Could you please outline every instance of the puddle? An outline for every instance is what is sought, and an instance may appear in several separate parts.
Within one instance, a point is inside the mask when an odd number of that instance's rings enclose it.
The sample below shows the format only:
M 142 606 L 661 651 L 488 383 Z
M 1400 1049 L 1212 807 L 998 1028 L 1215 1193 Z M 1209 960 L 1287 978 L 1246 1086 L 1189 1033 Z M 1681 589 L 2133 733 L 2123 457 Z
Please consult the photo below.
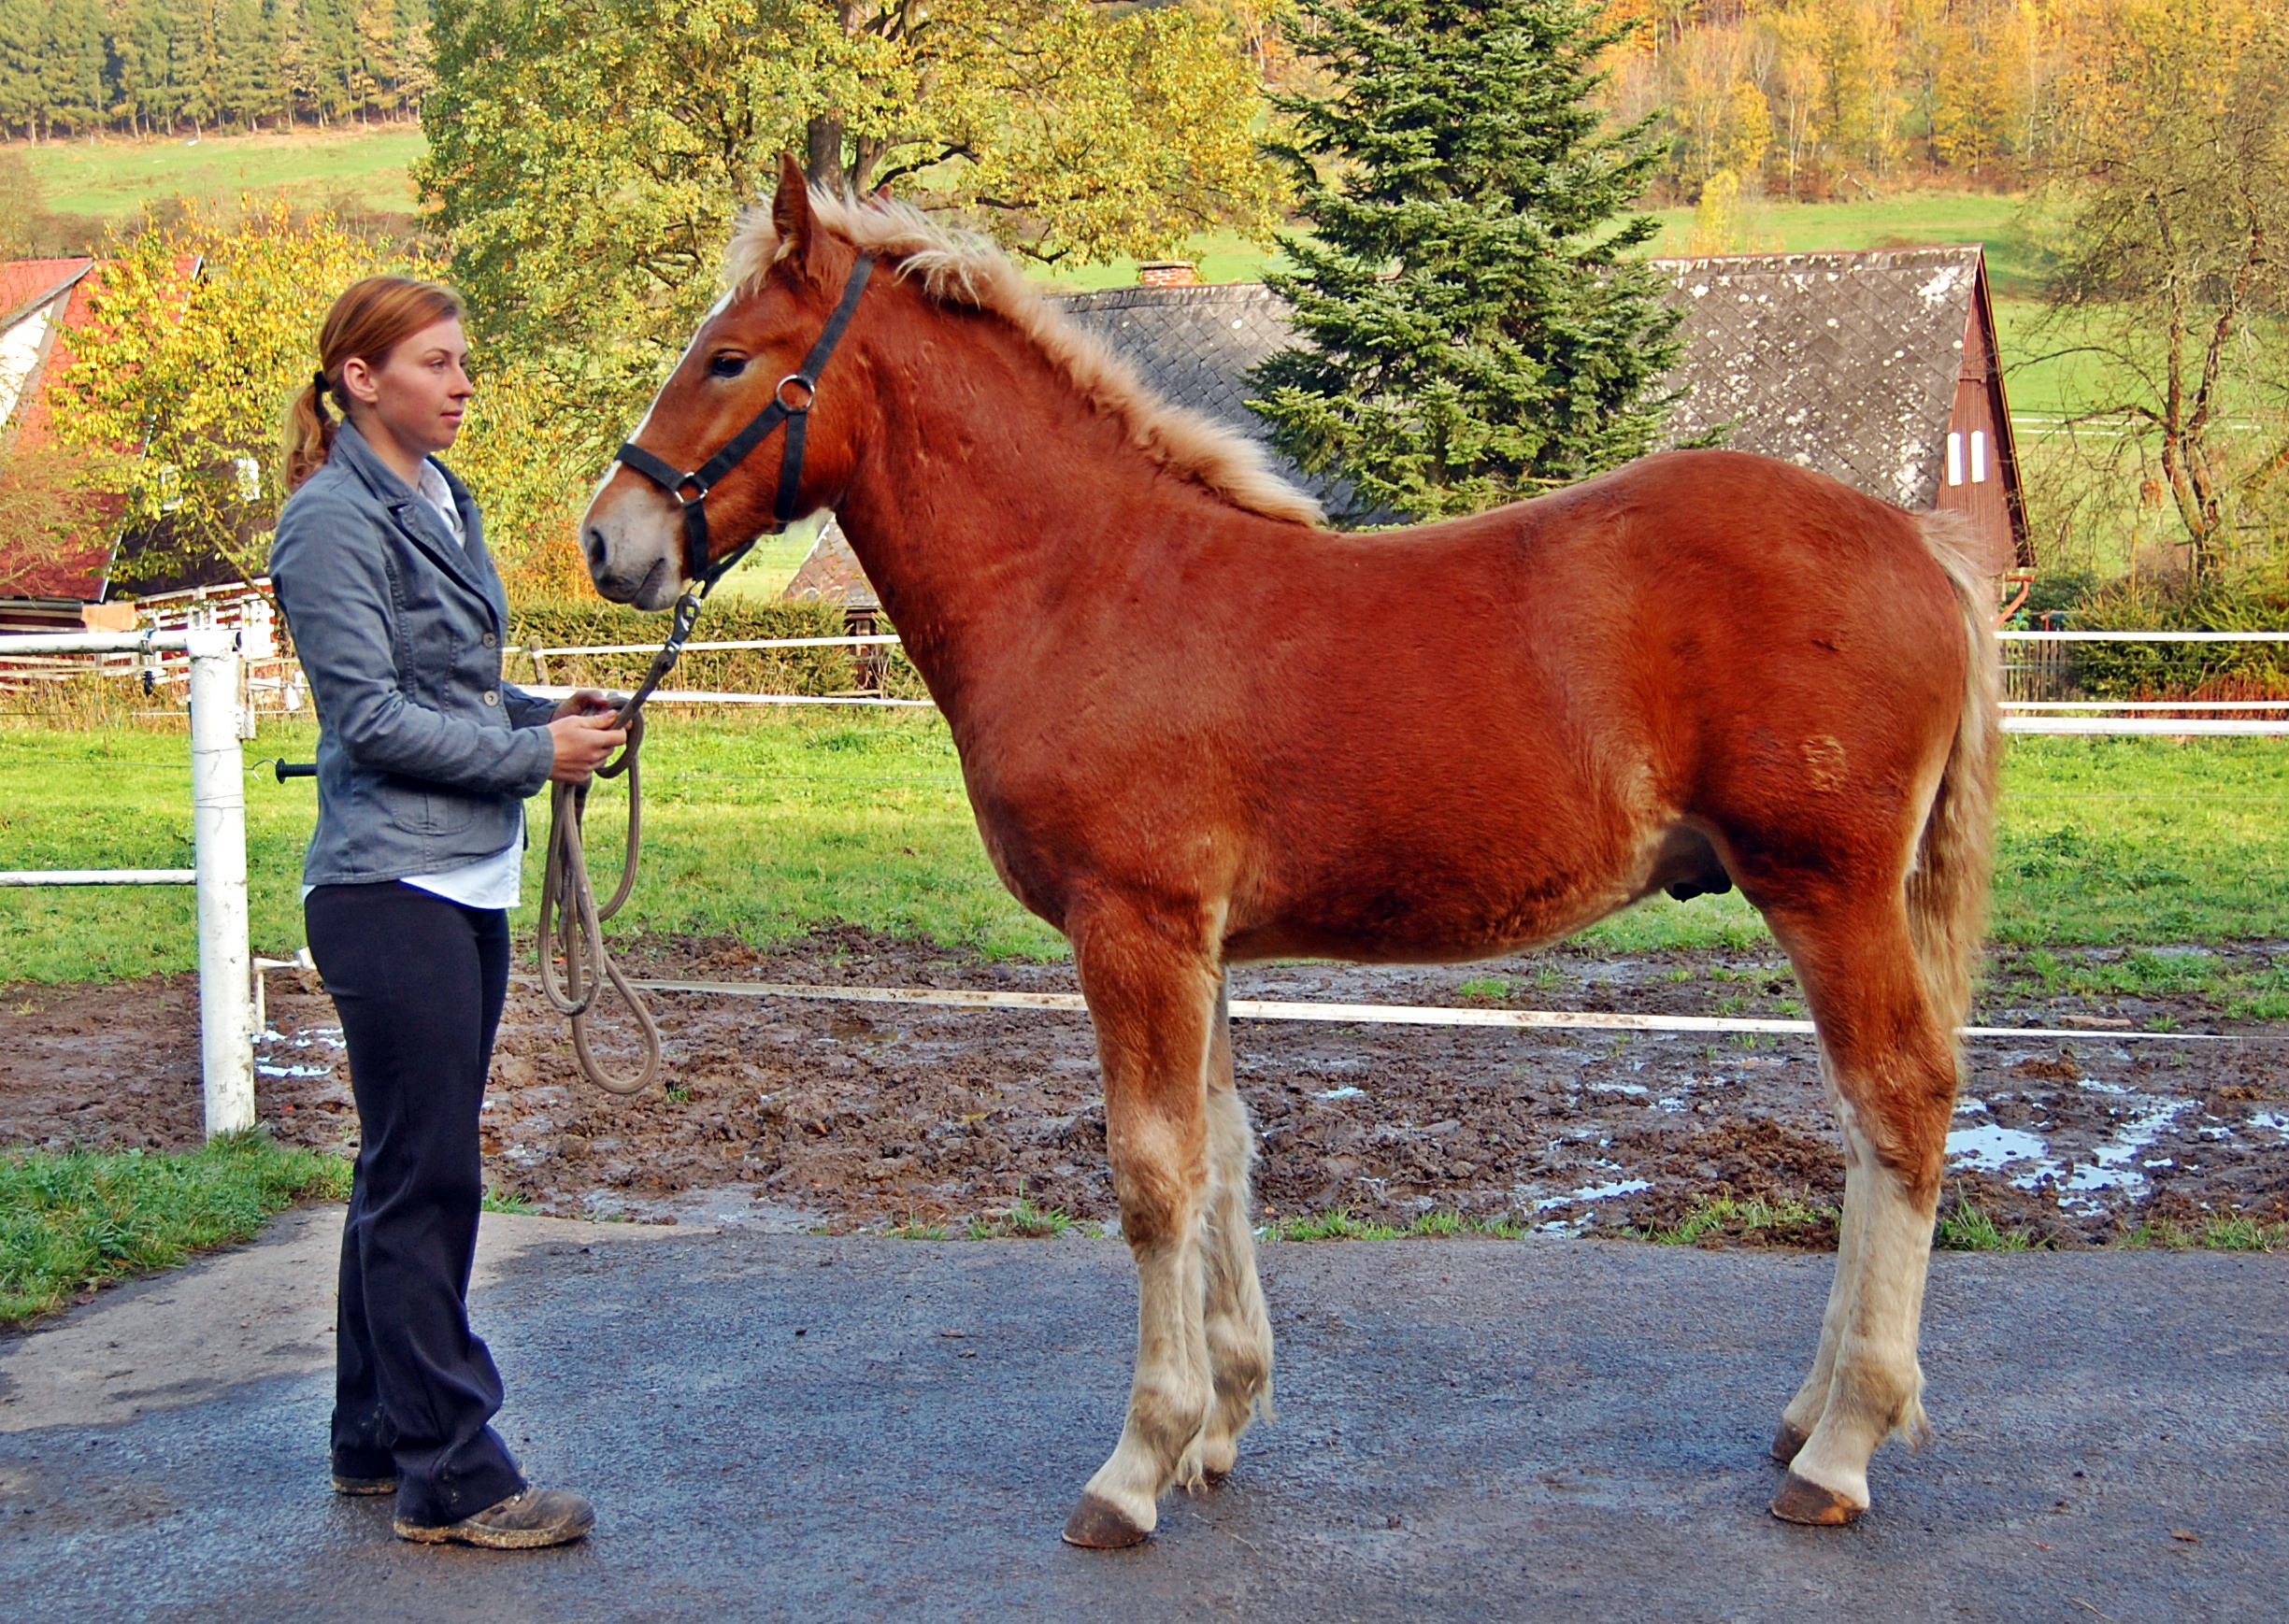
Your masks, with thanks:
M 1997 1173 L 2030 1161 L 2037 1164 L 2037 1172 L 2011 1180 L 2022 1189 L 2032 1189 L 2044 1174 L 2056 1174 L 2060 1165 L 2051 1157 L 2048 1142 L 2039 1135 L 2024 1130 L 2009 1128 L 1989 1121 L 1952 1130 L 1947 1137 L 1946 1155 L 1949 1165 L 1961 1170 Z
M 2078 1193 L 2061 1198 L 2062 1208 L 2093 1212 L 2100 1211 L 2102 1204 L 2091 1199 L 2088 1191 L 2112 1191 L 2134 1199 L 2143 1197 L 2151 1184 L 2140 1163 L 2141 1157 L 2183 1113 L 2196 1105 L 2193 1100 L 2155 1096 L 2138 1096 L 2125 1090 L 2108 1090 L 2144 1101 L 2118 1127 L 2112 1137 L 2094 1150 L 2089 1163 L 2076 1166 L 2067 1181 L 2067 1190 Z M 2172 1165 L 2167 1160 L 2144 1164 L 2158 1167 Z

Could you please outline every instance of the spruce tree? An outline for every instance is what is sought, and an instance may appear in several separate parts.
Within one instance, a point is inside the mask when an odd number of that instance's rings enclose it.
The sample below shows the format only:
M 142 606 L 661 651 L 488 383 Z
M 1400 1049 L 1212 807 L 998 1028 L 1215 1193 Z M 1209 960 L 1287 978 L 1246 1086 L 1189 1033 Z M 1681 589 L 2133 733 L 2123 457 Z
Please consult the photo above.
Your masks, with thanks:
M 1350 518 L 1401 513 L 1424 517 L 1481 510 L 1612 465 L 1651 449 L 1667 402 L 1658 385 L 1680 349 L 1654 276 L 1630 253 L 1657 229 L 1651 217 L 1625 214 L 1663 160 L 1649 120 L 1613 129 L 1596 103 L 1598 54 L 1621 37 L 1586 0 L 1295 0 L 1308 23 L 1296 44 L 1337 82 L 1333 95 L 1275 98 L 1292 121 L 1288 139 L 1271 150 L 1294 168 L 1309 232 L 1280 238 L 1294 269 L 1266 278 L 1290 304 L 1300 345 L 1271 356 L 1252 375 L 1276 445 L 1308 471 L 1336 474 L 1351 488 Z

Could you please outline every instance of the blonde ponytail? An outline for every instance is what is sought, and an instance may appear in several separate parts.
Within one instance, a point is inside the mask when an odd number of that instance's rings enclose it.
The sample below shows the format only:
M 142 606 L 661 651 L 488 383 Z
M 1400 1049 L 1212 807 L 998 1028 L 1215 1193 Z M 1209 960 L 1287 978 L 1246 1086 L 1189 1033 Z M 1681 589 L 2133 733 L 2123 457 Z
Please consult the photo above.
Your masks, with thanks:
M 289 493 L 297 489 L 325 463 L 332 448 L 336 427 L 327 415 L 325 398 L 329 389 L 322 370 L 291 400 L 284 420 L 284 484 Z
M 354 357 L 379 370 L 398 343 L 436 322 L 464 316 L 459 295 L 442 285 L 398 276 L 376 276 L 356 282 L 337 298 L 322 323 L 319 338 L 319 367 L 308 385 L 295 393 L 287 409 L 283 424 L 285 489 L 291 493 L 326 463 L 338 425 L 327 411 L 327 396 L 345 419 L 349 406 L 339 391 L 342 365 Z

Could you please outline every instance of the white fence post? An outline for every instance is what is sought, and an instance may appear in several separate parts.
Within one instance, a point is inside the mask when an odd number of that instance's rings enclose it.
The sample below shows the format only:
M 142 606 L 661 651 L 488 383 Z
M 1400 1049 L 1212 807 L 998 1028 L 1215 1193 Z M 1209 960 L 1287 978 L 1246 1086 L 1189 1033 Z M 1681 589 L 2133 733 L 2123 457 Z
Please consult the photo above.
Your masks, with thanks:
M 194 627 L 184 634 L 191 665 L 190 707 L 205 1122 L 207 1137 L 250 1128 L 255 1123 L 251 977 L 246 857 L 244 772 L 240 738 L 241 665 L 235 631 Z

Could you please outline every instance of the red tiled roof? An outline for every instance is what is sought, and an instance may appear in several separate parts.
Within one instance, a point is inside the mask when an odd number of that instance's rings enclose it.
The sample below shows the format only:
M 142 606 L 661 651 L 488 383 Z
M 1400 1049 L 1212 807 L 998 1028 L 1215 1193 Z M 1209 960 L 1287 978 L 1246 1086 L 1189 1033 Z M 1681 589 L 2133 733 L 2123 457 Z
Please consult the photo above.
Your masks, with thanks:
M 44 294 L 51 295 L 93 267 L 95 262 L 85 255 L 0 262 L 0 322 L 22 313 Z
M 102 290 L 105 267 L 93 262 L 85 262 L 87 268 L 73 284 L 43 366 L 26 382 L 13 419 L 7 427 L 17 444 L 43 448 L 52 444 L 50 391 L 54 383 L 62 378 L 72 363 L 70 335 L 85 330 L 93 318 L 93 302 Z M 19 262 L 36 264 L 44 262 Z
M 52 447 L 50 387 L 71 364 L 70 334 L 85 327 L 92 316 L 92 299 L 101 287 L 101 267 L 91 258 L 28 259 L 0 264 L 0 321 L 10 325 L 62 299 L 61 318 L 29 377 L 23 381 L 12 413 L 0 431 L 10 449 L 47 449 Z M 96 600 L 102 595 L 110 549 L 108 518 L 100 534 L 76 553 L 32 562 L 14 558 L 0 550 L 0 595 Z M 120 505 L 106 505 L 111 519 Z

